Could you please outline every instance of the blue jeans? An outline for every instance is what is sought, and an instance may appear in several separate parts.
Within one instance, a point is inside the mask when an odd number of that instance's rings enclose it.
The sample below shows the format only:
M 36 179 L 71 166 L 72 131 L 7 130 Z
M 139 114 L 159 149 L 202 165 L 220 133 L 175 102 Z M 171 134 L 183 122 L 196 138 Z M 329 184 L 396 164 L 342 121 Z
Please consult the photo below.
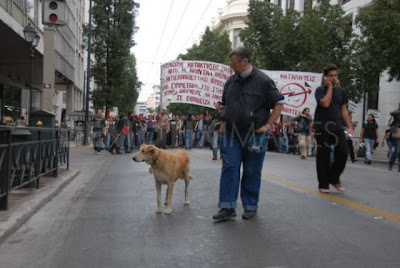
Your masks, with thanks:
M 114 141 L 115 137 L 114 133 L 109 132 L 108 134 L 107 132 L 106 147 L 106 148 L 110 148 L 111 143 Z
M 289 143 L 288 136 L 285 134 L 280 137 L 280 152 L 283 153 L 288 153 L 289 151 Z
M 137 135 L 138 145 L 139 147 L 143 144 L 144 140 L 144 134 L 142 130 L 138 130 L 140 131 L 137 131 Z
M 400 139 L 395 139 L 397 140 L 392 140 L 392 143 L 395 148 L 395 150 L 392 154 L 389 162 L 389 165 L 392 166 L 396 160 L 397 157 L 399 164 L 400 166 Z
M 102 150 L 103 144 L 103 137 L 102 139 L 103 132 L 101 131 L 94 131 L 93 134 L 92 138 L 93 140 L 93 144 L 94 150 L 100 152 Z
M 128 135 L 130 135 L 130 147 L 135 147 L 136 145 L 136 140 L 135 142 L 136 138 L 135 140 L 136 137 L 136 133 L 134 132 L 132 132 Z
M 196 132 L 195 143 L 194 147 L 197 147 L 202 148 L 203 144 L 202 143 L 203 131 L 201 130 L 199 130 Z
M 220 190 L 218 207 L 230 209 L 236 208 L 239 188 L 239 184 L 241 181 L 241 198 L 243 206 L 245 210 L 257 210 L 258 205 L 261 180 L 261 173 L 268 141 L 268 133 L 254 136 L 255 145 L 259 145 L 261 139 L 263 148 L 261 152 L 253 152 L 248 149 L 248 138 L 244 135 L 238 135 L 226 132 L 221 139 L 221 153 L 223 161 L 220 182 Z M 243 162 L 243 174 L 241 179 L 240 177 L 240 169 Z
M 389 160 L 390 160 L 393 153 L 393 149 L 395 149 L 395 144 L 396 140 L 391 140 L 389 137 L 388 139 L 387 137 L 386 142 L 388 149 L 387 156 Z
M 146 144 L 153 144 L 154 134 L 154 130 L 152 129 L 148 129 L 146 133 Z
M 191 130 L 185 130 L 185 148 L 188 149 L 192 148 L 193 131 Z
M 372 151 L 374 147 L 375 142 L 376 141 L 371 139 L 365 138 L 364 137 L 364 141 L 366 148 L 365 162 L 366 161 L 371 161 L 372 159 Z

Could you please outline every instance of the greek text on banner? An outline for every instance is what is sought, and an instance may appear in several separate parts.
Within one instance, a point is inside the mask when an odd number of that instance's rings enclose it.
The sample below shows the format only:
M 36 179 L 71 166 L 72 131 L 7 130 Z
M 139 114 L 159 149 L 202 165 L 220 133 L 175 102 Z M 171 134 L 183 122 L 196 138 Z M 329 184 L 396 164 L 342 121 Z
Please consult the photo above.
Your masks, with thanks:
M 230 67 L 226 65 L 211 62 L 199 61 L 173 61 L 161 65 L 161 83 L 162 105 L 164 108 L 170 103 L 188 103 L 213 108 L 215 103 L 222 100 L 223 86 L 232 73 Z M 285 106 L 282 114 L 292 116 L 298 115 L 306 107 L 314 110 L 316 106 L 314 95 L 316 88 L 322 83 L 322 75 L 317 73 L 281 71 L 270 71 L 262 70 L 274 81 L 278 89 L 285 97 Z

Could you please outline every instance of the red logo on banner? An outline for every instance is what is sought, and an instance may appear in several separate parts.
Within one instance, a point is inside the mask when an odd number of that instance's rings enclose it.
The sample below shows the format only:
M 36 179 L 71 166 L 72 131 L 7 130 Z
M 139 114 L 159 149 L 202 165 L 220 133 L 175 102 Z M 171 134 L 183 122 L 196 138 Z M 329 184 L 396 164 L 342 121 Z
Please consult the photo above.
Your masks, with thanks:
M 304 86 L 298 83 L 292 82 L 283 86 L 280 90 L 281 94 L 285 96 L 285 105 L 293 107 L 298 108 L 305 104 L 307 100 L 308 96 L 308 95 L 312 93 L 312 91 L 309 87 L 308 89 Z M 307 83 L 306 86 L 308 86 Z

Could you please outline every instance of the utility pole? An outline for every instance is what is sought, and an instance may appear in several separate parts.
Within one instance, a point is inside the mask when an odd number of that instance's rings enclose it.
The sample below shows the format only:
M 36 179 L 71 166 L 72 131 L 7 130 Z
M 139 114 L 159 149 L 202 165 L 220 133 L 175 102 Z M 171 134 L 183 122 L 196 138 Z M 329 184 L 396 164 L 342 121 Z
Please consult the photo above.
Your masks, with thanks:
M 85 129 L 83 145 L 88 145 L 88 134 L 89 128 L 88 124 L 89 116 L 89 96 L 90 88 L 91 68 L 91 48 L 92 28 L 92 0 L 90 0 L 89 3 L 89 21 L 88 42 L 88 53 L 87 64 L 86 85 L 86 92 L 85 99 L 86 97 L 85 103 L 86 101 L 85 108 Z

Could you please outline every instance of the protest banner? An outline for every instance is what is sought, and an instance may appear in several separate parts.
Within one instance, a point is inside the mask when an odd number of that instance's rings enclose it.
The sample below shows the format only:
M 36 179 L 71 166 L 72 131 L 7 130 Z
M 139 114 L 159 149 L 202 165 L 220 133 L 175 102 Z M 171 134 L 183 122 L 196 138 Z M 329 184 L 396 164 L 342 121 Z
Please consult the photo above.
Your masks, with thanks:
M 223 87 L 226 81 L 229 77 L 231 73 L 230 67 L 226 65 L 211 62 L 201 61 L 173 61 L 163 64 L 161 67 L 161 97 L 162 107 L 166 107 L 170 103 L 188 103 L 207 107 L 214 108 L 214 103 L 222 100 Z
M 314 113 L 316 106 L 315 94 L 315 90 L 321 85 L 322 81 L 322 74 L 316 73 L 301 72 L 279 71 L 273 71 L 261 70 L 265 73 L 274 81 L 279 91 L 284 95 L 285 99 L 285 104 L 281 115 L 295 116 L 299 115 L 304 108 L 310 108 L 311 113 Z
M 226 81 L 232 73 L 230 67 L 226 65 L 211 62 L 199 61 L 173 61 L 161 65 L 161 96 L 162 106 L 165 107 L 170 103 L 189 103 L 207 107 L 214 108 L 214 103 L 222 100 L 223 87 Z M 311 108 L 312 113 L 315 109 L 316 105 L 314 94 L 317 87 L 321 85 L 322 81 L 322 74 L 302 72 L 274 71 L 270 71 L 262 70 L 274 81 L 278 89 L 285 97 L 285 106 L 282 113 L 283 115 L 294 116 L 299 115 L 305 107 Z

